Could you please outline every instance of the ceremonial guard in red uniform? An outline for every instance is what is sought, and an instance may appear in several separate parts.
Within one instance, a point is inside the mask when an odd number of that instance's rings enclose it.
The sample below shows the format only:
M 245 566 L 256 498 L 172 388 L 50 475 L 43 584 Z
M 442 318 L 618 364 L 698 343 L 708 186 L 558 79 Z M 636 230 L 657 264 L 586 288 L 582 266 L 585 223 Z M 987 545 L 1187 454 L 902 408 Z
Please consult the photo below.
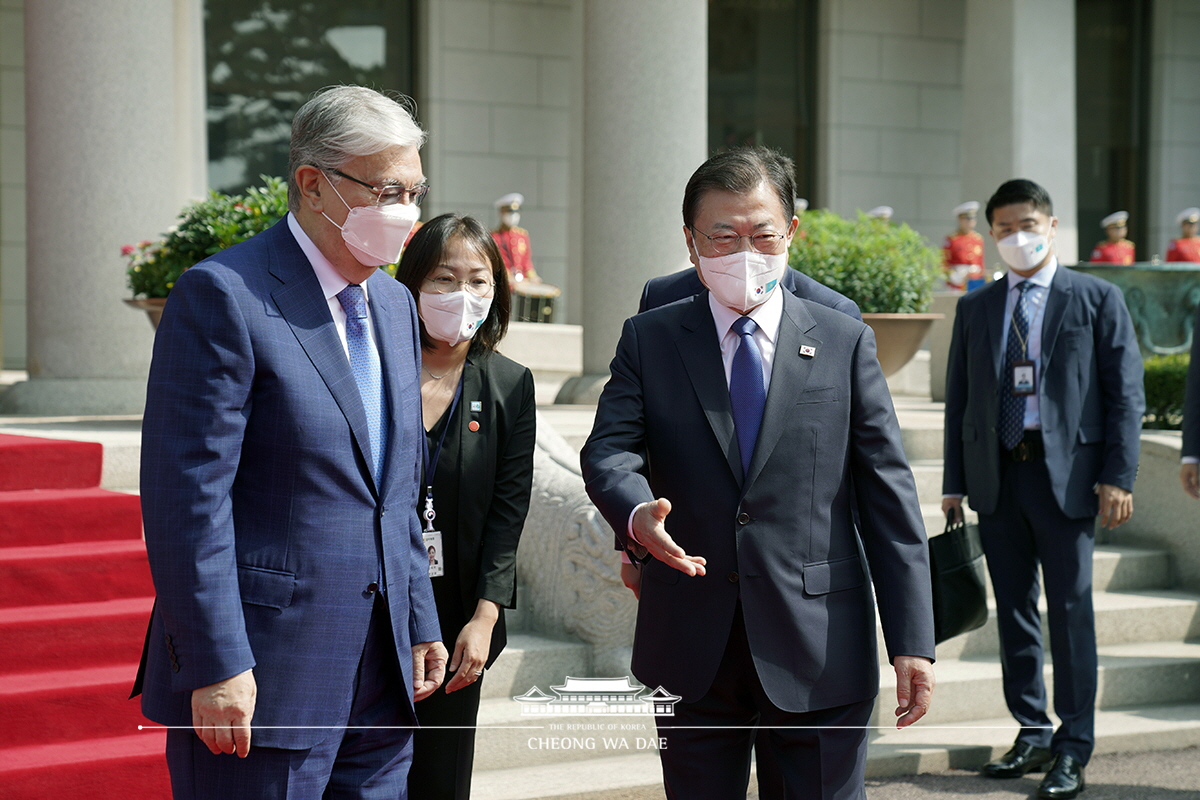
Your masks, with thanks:
M 1091 263 L 1103 263 L 1123 265 L 1133 264 L 1135 260 L 1135 246 L 1133 242 L 1125 238 L 1128 231 L 1127 225 L 1129 216 L 1127 211 L 1118 211 L 1106 216 L 1100 223 L 1106 234 L 1106 240 L 1097 244 L 1092 251 L 1089 259 Z
M 1200 223 L 1200 208 L 1192 207 L 1181 212 L 1177 217 L 1177 222 L 1181 227 L 1181 238 L 1172 241 L 1169 246 L 1166 261 L 1171 262 L 1200 262 L 1200 236 L 1197 236 L 1198 223 Z
M 530 240 L 529 231 L 518 226 L 520 218 L 520 207 L 524 201 L 523 194 L 513 192 L 502 197 L 495 202 L 500 214 L 501 222 L 500 227 L 492 231 L 492 236 L 499 248 L 503 261 L 515 284 L 526 281 L 540 282 L 532 264 Z
M 961 290 L 975 288 L 985 282 L 983 238 L 975 229 L 979 203 L 975 201 L 967 201 L 954 208 L 954 212 L 957 218 L 957 229 L 955 233 L 946 237 L 943 245 L 944 263 L 947 284 L 950 288 Z
M 885 223 L 889 223 L 894 213 L 894 209 L 890 206 L 882 205 L 874 208 L 867 212 L 867 216 L 881 221 Z

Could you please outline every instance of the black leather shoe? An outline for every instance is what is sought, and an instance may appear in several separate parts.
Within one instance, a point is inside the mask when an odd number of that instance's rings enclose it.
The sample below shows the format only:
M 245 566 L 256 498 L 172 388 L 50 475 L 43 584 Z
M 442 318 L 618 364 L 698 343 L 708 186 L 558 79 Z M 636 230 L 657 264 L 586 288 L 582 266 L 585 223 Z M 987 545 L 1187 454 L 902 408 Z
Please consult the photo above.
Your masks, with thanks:
M 992 778 L 1016 778 L 1033 771 L 1039 771 L 1052 761 L 1053 756 L 1048 749 L 1035 747 L 1027 743 L 1017 742 L 1006 754 L 999 759 L 985 765 L 981 771 L 984 776 Z
M 1085 788 L 1083 770 L 1083 765 L 1076 759 L 1070 755 L 1060 754 L 1039 786 L 1038 797 L 1044 800 L 1061 800 L 1075 797 Z

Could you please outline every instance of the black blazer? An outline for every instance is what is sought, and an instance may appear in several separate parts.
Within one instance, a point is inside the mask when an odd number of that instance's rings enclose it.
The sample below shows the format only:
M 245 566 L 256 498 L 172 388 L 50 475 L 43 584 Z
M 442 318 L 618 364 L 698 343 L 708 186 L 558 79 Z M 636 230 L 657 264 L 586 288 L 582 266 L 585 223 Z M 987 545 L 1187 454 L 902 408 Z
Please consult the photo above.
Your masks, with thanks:
M 534 383 L 530 370 L 498 353 L 489 353 L 479 357 L 470 357 L 464 369 L 463 392 L 457 415 L 459 482 L 458 528 L 455 534 L 462 601 L 467 620 L 443 620 L 444 627 L 455 623 L 460 630 L 473 612 L 479 599 L 493 600 L 503 608 L 516 607 L 516 553 L 530 502 L 536 429 L 536 409 Z M 507 642 L 503 612 L 493 630 L 493 634 L 487 667 L 491 666 Z M 468 429 L 471 422 L 480 423 L 478 432 Z M 478 402 L 480 411 L 472 411 L 472 402 Z M 447 640 L 447 647 L 453 649 L 453 638 Z
M 889 655 L 935 656 L 925 532 L 913 481 L 870 328 L 847 315 L 786 293 L 762 426 L 747 479 L 743 480 L 727 386 L 707 291 L 695 296 L 627 319 L 581 460 L 588 494 L 622 541 L 632 508 L 660 496 L 673 502 L 666 529 L 686 551 L 707 558 L 707 576 L 689 577 L 655 560 L 645 566 L 631 667 L 640 681 L 695 701 L 709 690 L 723 654 L 739 599 L 743 606 L 747 638 L 764 689 L 776 707 L 795 713 L 862 701 L 878 693 L 873 582 Z M 851 505 L 857 504 L 863 525 L 856 536 Z
M 1145 408 L 1142 360 L 1131 319 L 1119 288 L 1108 282 L 1059 265 L 1052 282 L 1043 318 L 1040 373 L 1037 380 L 1040 416 L 1051 487 L 1062 512 L 1074 520 L 1098 514 L 1097 482 L 1132 490 L 1137 470 L 1142 416 Z M 958 302 L 947 368 L 943 489 L 946 494 L 966 495 L 972 508 L 983 514 L 995 514 L 999 496 L 1001 448 L 998 427 L 1001 393 L 1005 390 L 1003 354 L 1001 347 L 1009 282 L 1008 277 L 964 295 Z
M 704 288 L 694 268 L 688 268 L 668 275 L 652 278 L 646 282 L 639 303 L 638 313 L 699 294 Z M 781 282 L 782 287 L 802 299 L 809 300 L 846 314 L 861 321 L 861 313 L 855 302 L 797 270 L 789 268 L 785 270 Z

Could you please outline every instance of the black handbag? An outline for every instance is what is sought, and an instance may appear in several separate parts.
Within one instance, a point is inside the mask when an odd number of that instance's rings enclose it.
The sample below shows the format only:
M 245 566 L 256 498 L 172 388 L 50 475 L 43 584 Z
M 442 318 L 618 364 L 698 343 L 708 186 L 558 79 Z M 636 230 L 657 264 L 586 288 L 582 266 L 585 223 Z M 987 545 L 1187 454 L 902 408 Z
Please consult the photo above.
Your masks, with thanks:
M 935 643 L 940 643 L 955 636 L 977 629 L 986 623 L 988 615 L 986 596 L 986 571 L 978 525 L 962 522 L 952 523 L 949 513 L 944 533 L 929 539 L 928 543 L 931 569 L 935 632 Z

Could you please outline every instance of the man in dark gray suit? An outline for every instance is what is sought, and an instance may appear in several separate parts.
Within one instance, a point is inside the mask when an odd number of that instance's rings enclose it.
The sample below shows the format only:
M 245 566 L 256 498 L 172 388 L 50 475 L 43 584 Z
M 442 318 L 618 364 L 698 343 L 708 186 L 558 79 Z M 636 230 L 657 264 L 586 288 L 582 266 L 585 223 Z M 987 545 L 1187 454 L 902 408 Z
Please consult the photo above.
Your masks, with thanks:
M 872 581 L 897 682 L 900 727 L 925 715 L 932 691 L 933 633 L 925 537 L 915 490 L 870 329 L 848 316 L 777 289 L 786 264 L 786 248 L 799 222 L 792 214 L 792 164 L 766 148 L 742 148 L 710 158 L 689 180 L 684 199 L 685 239 L 708 292 L 627 319 L 581 462 L 589 495 L 631 554 L 645 561 L 632 666 L 640 681 L 680 696 L 673 716 L 657 720 L 667 746 L 660 752 L 668 796 L 704 799 L 745 795 L 754 724 L 770 728 L 770 740 L 790 797 L 862 798 L 867 725 L 878 689 Z M 856 502 L 863 524 L 856 533 L 852 510 Z
M 1143 367 L 1131 320 L 1119 290 L 1110 283 L 1060 267 L 1053 251 L 1057 225 L 1048 193 L 1033 181 L 1015 179 L 1000 186 L 985 210 L 992 236 L 1010 269 L 1006 277 L 959 299 L 948 365 L 945 410 L 944 511 L 960 518 L 963 495 L 979 514 L 980 531 L 996 598 L 1005 696 L 1010 712 L 1023 726 L 1011 751 L 983 768 L 983 775 L 1004 779 L 1051 767 L 1039 789 L 1039 798 L 1074 798 L 1084 787 L 1083 770 L 1093 750 L 1097 660 L 1092 591 L 1092 561 L 1096 515 L 1110 529 L 1130 519 L 1144 405 Z M 1054 670 L 1054 708 L 1062 723 L 1055 732 L 1046 711 L 1041 624 L 1037 609 L 1039 561 L 1044 576 Z
M 1181 467 L 1180 478 L 1184 491 L 1193 498 L 1200 499 L 1200 308 L 1198 308 L 1194 324 L 1189 366 L 1187 374 L 1182 427 Z
M 639 302 L 638 313 L 699 294 L 705 288 L 695 267 L 662 276 L 654 277 L 646 282 Z M 857 320 L 862 320 L 861 312 L 854 301 L 797 270 L 787 269 L 780 280 L 780 287 L 802 299 L 806 299 L 837 310 Z M 783 778 L 771 755 L 770 747 L 765 731 L 759 734 L 755 742 L 756 774 L 760 796 L 766 800 L 784 796 Z M 621 574 L 622 582 L 637 596 L 640 592 L 641 570 L 623 551 Z

